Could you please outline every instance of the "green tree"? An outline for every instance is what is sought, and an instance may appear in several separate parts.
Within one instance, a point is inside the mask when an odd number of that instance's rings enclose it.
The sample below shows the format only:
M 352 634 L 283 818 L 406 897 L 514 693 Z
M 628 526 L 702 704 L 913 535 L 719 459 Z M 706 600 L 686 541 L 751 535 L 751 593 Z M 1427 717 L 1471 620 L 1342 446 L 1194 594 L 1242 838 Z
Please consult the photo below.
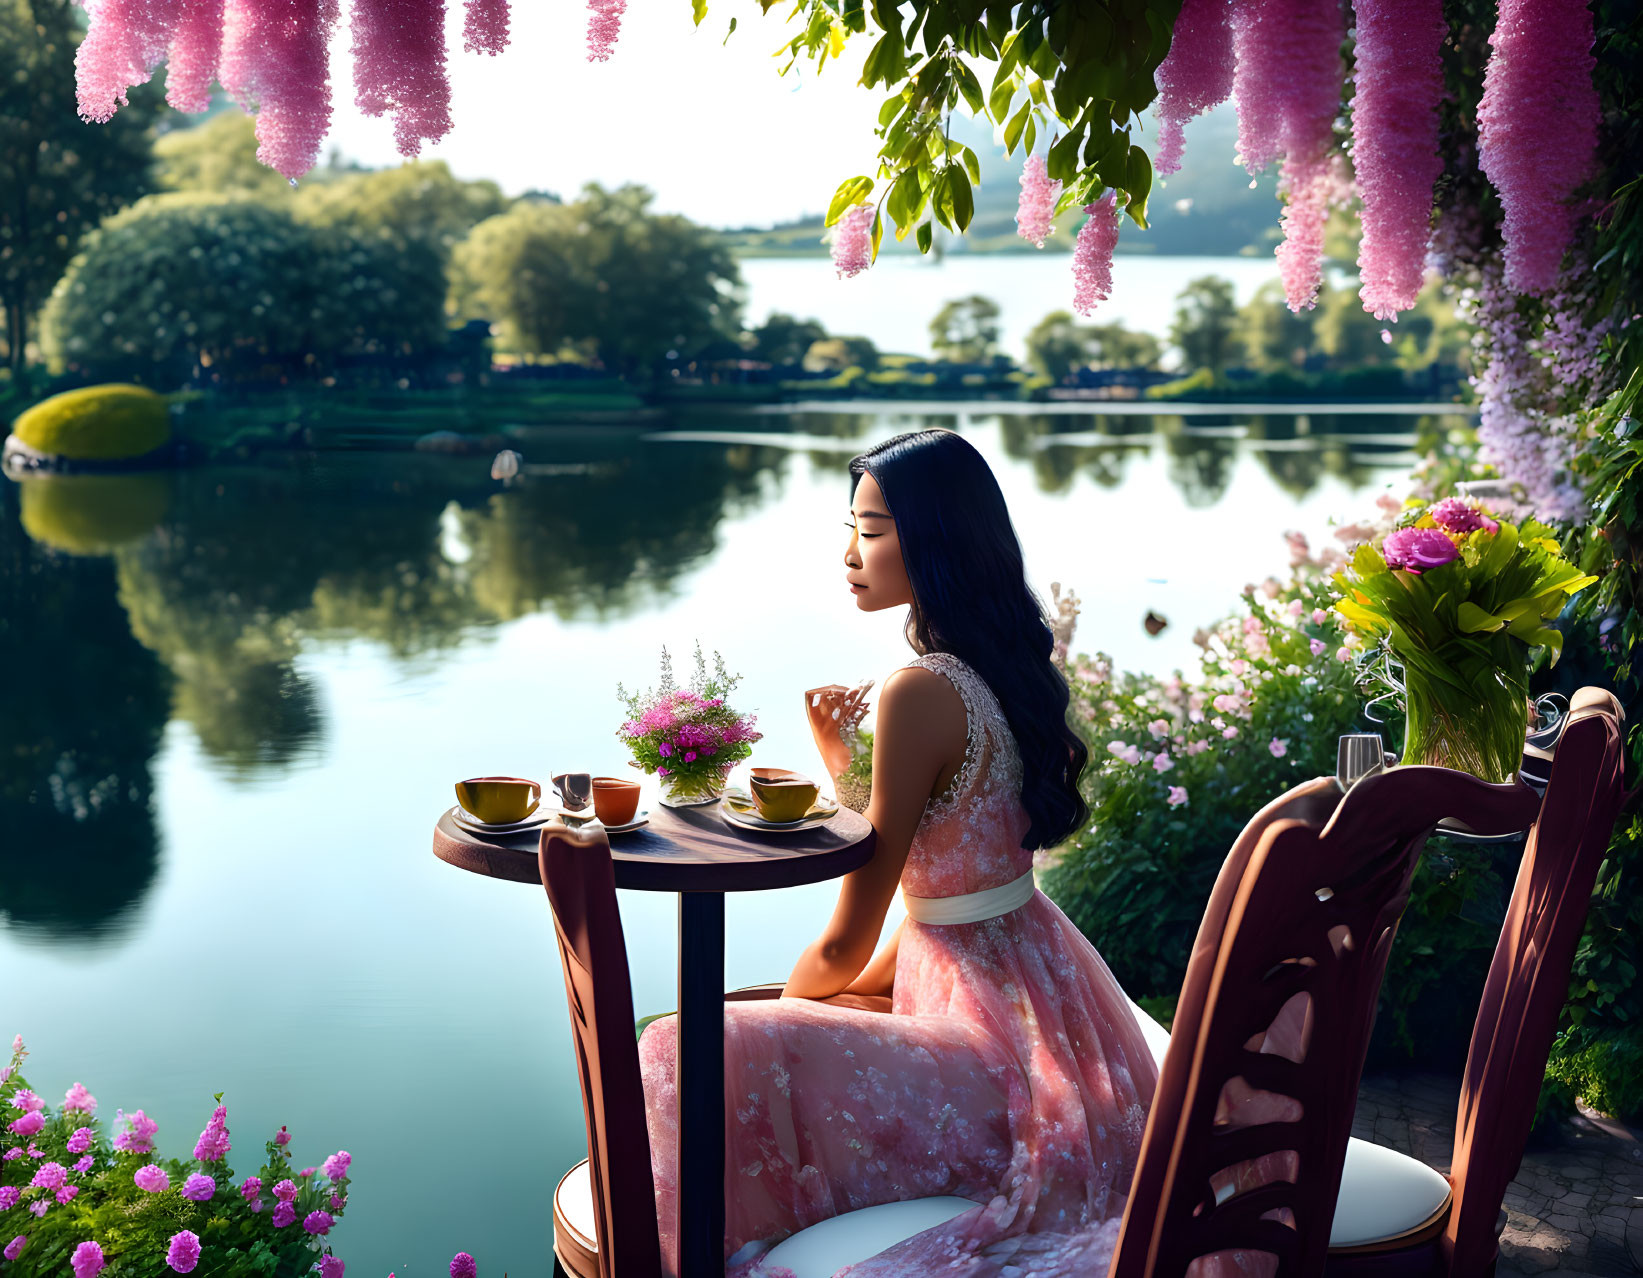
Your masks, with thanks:
M 1086 328 L 1078 324 L 1070 312 L 1061 310 L 1049 313 L 1026 335 L 1025 342 L 1028 364 L 1036 373 L 1059 385 L 1076 369 L 1087 363 L 1088 343 Z
M 1178 296 L 1176 314 L 1171 326 L 1171 341 L 1182 354 L 1185 370 L 1204 368 L 1217 377 L 1230 361 L 1234 350 L 1234 337 L 1238 315 L 1231 280 L 1211 275 L 1193 279 Z
M 1131 330 L 1119 321 L 1088 327 L 1090 345 L 1090 366 L 1101 368 L 1151 368 L 1157 365 L 1162 355 L 1162 345 L 1154 335 L 1141 331 Z
M 309 227 L 286 212 L 235 193 L 178 192 L 147 196 L 89 234 L 41 312 L 41 344 L 53 374 L 71 373 L 88 380 L 131 380 L 160 389 L 172 389 L 199 365 L 273 364 L 320 374 L 341 354 L 378 350 L 415 354 L 444 342 L 444 286 L 437 251 L 424 240 L 362 234 L 348 227 Z
M 991 358 L 997 349 L 1000 309 L 996 302 L 979 294 L 946 302 L 929 324 L 932 347 L 938 357 L 957 363 L 982 363 Z
M 1317 309 L 1316 334 L 1318 348 L 1326 354 L 1333 368 L 1344 369 L 1393 364 L 1395 355 L 1391 343 L 1392 323 L 1377 319 L 1363 307 L 1357 288 L 1353 286 L 1344 288 L 1325 288 L 1320 290 Z
M 612 191 L 589 183 L 577 201 L 567 205 L 519 204 L 479 224 L 454 253 L 453 274 L 460 304 L 502 326 L 504 342 L 531 353 L 558 354 L 570 346 L 592 355 L 620 377 L 642 380 L 653 378 L 669 359 L 685 359 L 708 344 L 740 332 L 740 275 L 734 258 L 717 233 L 678 215 L 651 214 L 652 192 L 631 184 Z
M 425 161 L 418 160 L 382 169 L 342 174 L 317 182 L 304 182 L 292 193 L 294 215 L 313 224 L 325 226 L 351 226 L 362 231 L 385 231 L 407 238 L 415 236 L 429 238 L 447 255 L 478 223 L 505 211 L 513 203 L 493 180 L 458 180 L 443 160 Z
M 1251 366 L 1263 372 L 1301 368 L 1315 343 L 1316 308 L 1295 313 L 1288 308 L 1281 280 L 1273 279 L 1261 285 L 1253 296 L 1238 312 L 1238 336 Z
M 86 14 L 73 0 L 0 0 L 0 299 L 5 307 L 5 341 L 12 375 L 22 372 L 33 319 L 88 231 L 130 201 L 152 189 L 152 152 L 158 120 L 165 111 L 162 86 L 151 82 L 128 91 L 128 102 L 107 123 L 86 123 L 77 116 L 75 60 Z
M 813 344 L 828 337 L 825 327 L 817 320 L 799 320 L 793 316 L 780 312 L 773 312 L 762 325 L 749 330 L 754 340 L 753 357 L 774 364 L 788 364 L 799 363 Z
M 812 343 L 805 354 L 802 363 L 807 370 L 840 372 L 853 366 L 869 371 L 876 369 L 879 363 L 879 353 L 874 343 L 865 336 L 828 337 Z

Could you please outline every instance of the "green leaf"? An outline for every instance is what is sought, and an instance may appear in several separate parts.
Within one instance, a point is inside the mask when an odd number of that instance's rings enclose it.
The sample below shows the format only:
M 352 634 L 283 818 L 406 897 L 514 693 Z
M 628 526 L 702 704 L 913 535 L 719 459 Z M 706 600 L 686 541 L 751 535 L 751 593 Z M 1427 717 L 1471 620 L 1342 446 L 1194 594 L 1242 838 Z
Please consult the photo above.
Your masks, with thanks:
M 1470 601 L 1460 603 L 1457 613 L 1457 620 L 1459 627 L 1463 632 L 1472 633 L 1497 630 L 1509 622 L 1506 617 L 1490 613 Z
M 1039 106 L 1044 106 L 1046 99 L 1043 79 L 1035 77 L 1028 81 L 1027 87 L 1032 101 Z
M 981 181 L 979 160 L 972 148 L 960 145 L 959 154 L 972 182 L 979 185 Z M 1029 136 L 1031 132 L 1031 126 L 1029 122 Z
M 974 73 L 962 60 L 954 58 L 953 63 L 954 76 L 960 91 L 973 114 L 980 115 L 984 113 L 986 101 L 979 82 Z
M 1031 112 L 1032 107 L 1030 100 L 1023 103 L 1021 107 L 1004 126 L 1004 138 L 1007 154 L 1013 154 L 1020 139 L 1028 117 Z
M 1146 207 L 1153 180 L 1153 169 L 1147 153 L 1140 146 L 1130 146 L 1128 158 L 1125 187 L 1131 195 L 1127 207 L 1128 214 L 1140 229 L 1147 230 Z
M 878 123 L 881 129 L 888 128 L 891 122 L 898 115 L 909 105 L 907 100 L 902 93 L 898 91 L 887 98 L 881 107 L 878 116 Z
M 969 180 L 963 168 L 949 165 L 946 171 L 949 181 L 951 208 L 957 231 L 961 233 L 966 230 L 972 219 L 974 212 L 974 200 Z
M 737 19 L 733 16 L 729 22 L 725 39 L 722 43 L 722 46 L 728 44 L 728 40 L 731 34 L 733 34 L 737 26 Z
M 860 83 L 869 88 L 879 83 L 896 84 L 906 75 L 905 47 L 900 37 L 893 33 L 887 33 L 875 43 L 864 64 Z M 880 125 L 887 123 L 881 108 Z
M 1048 176 L 1070 185 L 1075 179 L 1078 167 L 1077 157 L 1083 129 L 1075 126 L 1050 148 L 1047 161 Z
M 956 229 L 954 219 L 954 202 L 952 176 L 954 170 L 950 167 L 941 171 L 937 176 L 931 195 L 932 210 L 935 217 L 944 226 L 951 230 Z
M 1037 138 L 1037 116 L 1035 114 L 1028 119 L 1024 137 L 1024 151 L 1030 155 L 1034 150 Z
M 1005 121 L 1018 84 L 1014 77 L 1005 77 L 996 83 L 989 99 L 989 112 L 995 122 L 1001 123 Z
M 873 180 L 866 176 L 857 176 L 845 180 L 838 187 L 828 209 L 824 225 L 833 226 L 849 208 L 866 200 L 873 189 Z
M 881 215 L 876 209 L 871 231 L 871 255 L 870 262 L 876 263 L 876 258 L 878 254 L 883 232 L 883 223 Z
M 927 221 L 919 224 L 916 231 L 916 242 L 921 253 L 928 253 L 933 240 L 933 224 Z
M 694 25 L 699 25 L 705 18 L 707 14 L 707 6 L 705 0 L 692 0 Z

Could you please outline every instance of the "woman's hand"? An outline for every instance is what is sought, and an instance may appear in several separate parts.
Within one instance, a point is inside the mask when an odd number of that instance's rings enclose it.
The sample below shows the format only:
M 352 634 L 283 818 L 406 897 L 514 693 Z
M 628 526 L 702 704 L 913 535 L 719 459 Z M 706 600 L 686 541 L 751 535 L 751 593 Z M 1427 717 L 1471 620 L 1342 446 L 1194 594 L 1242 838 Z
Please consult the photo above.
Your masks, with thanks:
M 866 712 L 865 698 L 875 681 L 869 680 L 850 689 L 837 684 L 807 690 L 804 695 L 807 715 L 815 741 L 829 776 L 835 779 L 850 767 L 855 754 L 847 739 Z

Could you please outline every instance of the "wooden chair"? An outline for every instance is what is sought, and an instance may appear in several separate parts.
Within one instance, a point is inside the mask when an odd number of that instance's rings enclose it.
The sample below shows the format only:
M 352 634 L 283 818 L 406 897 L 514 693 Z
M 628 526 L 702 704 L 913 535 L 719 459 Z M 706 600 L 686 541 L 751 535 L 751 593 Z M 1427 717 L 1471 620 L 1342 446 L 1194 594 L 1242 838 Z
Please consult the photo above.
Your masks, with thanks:
M 1343 800 L 1331 777 L 1307 783 L 1264 808 L 1228 857 L 1200 930 L 1143 1148 L 1113 1278 L 1184 1272 L 1187 1240 L 1233 1237 L 1236 1245 L 1272 1247 L 1287 1271 L 1301 1253 L 1296 1237 L 1327 1243 L 1356 1086 L 1388 944 L 1423 840 L 1442 816 L 1459 814 L 1481 833 L 1520 828 L 1532 818 L 1536 797 L 1523 786 L 1491 786 L 1443 769 L 1409 768 L 1364 779 Z M 590 1156 L 563 1177 L 554 1194 L 554 1249 L 563 1269 L 580 1278 L 650 1278 L 661 1270 L 630 986 L 608 846 L 601 834 L 566 836 L 549 830 L 542 837 L 541 874 L 556 921 L 587 1117 Z M 884 1204 L 841 1215 L 784 1239 L 768 1256 L 805 1278 L 830 1274 L 975 1206 L 970 1200 L 949 1197 Z M 1249 1128 L 1227 1137 L 1211 1124 L 1224 1081 L 1240 1072 L 1258 1087 L 1299 1087 L 1308 1121 Z M 1274 1150 L 1300 1149 L 1308 1184 L 1265 1186 L 1219 1205 L 1201 1192 L 1214 1172 L 1265 1151 L 1262 1139 Z M 1305 993 L 1313 1002 L 1312 1049 L 1298 1064 L 1243 1049 L 1292 993 Z M 1294 1204 L 1295 1231 L 1269 1227 L 1249 1205 L 1270 1200 Z M 766 985 L 740 994 L 768 998 L 780 988 Z
M 1504 833 L 1532 822 L 1540 799 L 1522 784 L 1494 785 L 1447 769 L 1412 766 L 1371 774 L 1342 797 L 1332 777 L 1303 783 L 1259 812 L 1228 856 L 1210 898 L 1191 956 L 1129 1195 L 1110 1278 L 1182 1278 L 1203 1258 L 1235 1250 L 1266 1253 L 1278 1278 L 1322 1273 L 1329 1247 L 1360 1077 L 1385 964 L 1421 850 L 1439 819 L 1456 816 L 1480 833 Z M 1240 1084 L 1266 1102 L 1259 1121 L 1236 1123 L 1219 1113 Z M 1274 1030 L 1282 1015 L 1300 1028 L 1293 1042 L 1279 1042 Z
M 1621 808 L 1639 792 L 1623 792 L 1623 709 L 1611 692 L 1587 686 L 1572 697 L 1567 724 L 1556 749 L 1540 814 L 1531 830 L 1479 1006 L 1459 1101 L 1451 1174 L 1452 1195 L 1440 1216 L 1415 1235 L 1385 1246 L 1330 1257 L 1326 1272 L 1356 1278 L 1380 1277 L 1486 1278 L 1496 1270 L 1504 1193 L 1519 1169 L 1595 879 Z

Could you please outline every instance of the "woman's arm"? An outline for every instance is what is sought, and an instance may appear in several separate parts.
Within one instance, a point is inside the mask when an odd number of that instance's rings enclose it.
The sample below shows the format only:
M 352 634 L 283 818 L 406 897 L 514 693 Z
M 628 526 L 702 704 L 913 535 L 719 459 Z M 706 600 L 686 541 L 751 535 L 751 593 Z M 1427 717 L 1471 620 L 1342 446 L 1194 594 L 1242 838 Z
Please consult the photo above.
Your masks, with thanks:
M 912 839 L 943 767 L 966 737 L 965 711 L 960 696 L 943 675 L 916 665 L 896 670 L 883 685 L 873 756 L 872 796 L 866 814 L 877 836 L 871 861 L 844 877 L 834 914 L 821 936 L 802 953 L 783 990 L 783 996 L 820 999 L 843 992 L 860 976 L 871 957 L 890 902 L 898 886 Z
M 901 934 L 905 924 L 904 919 L 884 947 L 842 993 L 874 996 L 893 997 L 893 987 Z

